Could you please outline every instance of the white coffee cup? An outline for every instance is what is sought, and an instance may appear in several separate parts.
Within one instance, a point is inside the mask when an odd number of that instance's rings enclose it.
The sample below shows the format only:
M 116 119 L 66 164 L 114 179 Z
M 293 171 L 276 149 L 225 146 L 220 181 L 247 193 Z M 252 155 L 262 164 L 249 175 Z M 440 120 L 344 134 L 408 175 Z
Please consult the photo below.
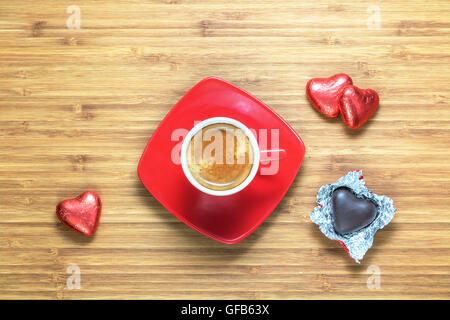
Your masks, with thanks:
M 234 119 L 226 117 L 213 117 L 200 122 L 193 127 L 188 133 L 184 139 L 181 149 L 181 163 L 183 171 L 187 179 L 194 187 L 203 192 L 215 196 L 226 196 L 234 194 L 242 190 L 247 187 L 257 174 L 260 162 L 260 150 L 256 138 L 253 134 L 250 129 L 240 122 Z M 240 184 L 228 190 L 212 190 L 200 184 L 192 175 L 188 167 L 187 158 L 187 152 L 190 142 L 194 135 L 205 127 L 214 124 L 220 124 L 223 123 L 232 125 L 242 130 L 249 140 L 253 153 L 253 163 L 249 174 L 245 180 Z

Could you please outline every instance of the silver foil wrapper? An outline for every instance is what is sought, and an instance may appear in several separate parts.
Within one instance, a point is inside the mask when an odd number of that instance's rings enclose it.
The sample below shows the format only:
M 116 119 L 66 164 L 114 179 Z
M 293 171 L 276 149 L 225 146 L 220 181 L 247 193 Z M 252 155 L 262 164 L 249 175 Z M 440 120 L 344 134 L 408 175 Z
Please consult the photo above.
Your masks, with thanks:
M 362 171 L 352 171 L 333 183 L 324 185 L 319 189 L 316 200 L 318 204 L 310 214 L 311 220 L 318 225 L 322 233 L 327 237 L 333 240 L 339 241 L 348 249 L 348 253 L 358 264 L 365 254 L 372 245 L 374 236 L 377 231 L 390 223 L 394 216 L 396 209 L 393 205 L 393 200 L 389 197 L 377 195 L 373 193 L 365 186 L 365 182 L 362 175 Z M 374 221 L 369 225 L 359 230 L 352 233 L 342 235 L 337 233 L 334 229 L 332 207 L 332 196 L 335 189 L 340 187 L 346 187 L 352 190 L 358 198 L 370 200 L 376 205 L 377 211 L 377 215 Z

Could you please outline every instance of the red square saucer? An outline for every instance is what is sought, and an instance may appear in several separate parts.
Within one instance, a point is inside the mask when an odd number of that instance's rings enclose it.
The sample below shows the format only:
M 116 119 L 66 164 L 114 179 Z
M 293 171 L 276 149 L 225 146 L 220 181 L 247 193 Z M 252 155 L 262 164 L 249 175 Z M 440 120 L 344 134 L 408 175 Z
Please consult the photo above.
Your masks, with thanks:
M 221 242 L 231 244 L 239 242 L 252 233 L 272 212 L 284 196 L 292 183 L 301 165 L 305 152 L 305 147 L 301 139 L 296 133 L 281 117 L 260 101 L 241 89 L 219 78 L 211 77 L 201 81 L 190 90 L 169 112 L 152 135 L 141 157 L 138 167 L 138 175 L 144 185 L 153 196 L 170 212 L 187 225 L 205 235 Z M 184 136 L 179 136 L 180 128 L 186 133 L 198 122 L 213 117 L 227 117 L 236 119 L 255 131 L 258 139 L 259 129 L 279 129 L 279 148 L 286 150 L 287 157 L 279 161 L 279 171 L 273 175 L 256 175 L 254 179 L 244 190 L 232 195 L 219 197 L 206 194 L 196 189 L 183 174 L 181 164 L 173 162 L 173 153 L 179 153 Z M 270 138 L 268 142 L 270 150 Z

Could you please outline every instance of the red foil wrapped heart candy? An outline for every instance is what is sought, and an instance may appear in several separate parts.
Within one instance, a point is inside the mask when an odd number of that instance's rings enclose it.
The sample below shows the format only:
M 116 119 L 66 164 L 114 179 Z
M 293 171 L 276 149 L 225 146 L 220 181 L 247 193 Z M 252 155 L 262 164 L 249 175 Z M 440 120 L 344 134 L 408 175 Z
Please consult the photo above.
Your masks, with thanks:
M 59 220 L 66 226 L 74 231 L 83 235 L 91 236 L 95 233 L 99 222 L 101 211 L 101 201 L 98 195 L 92 191 L 86 191 L 77 197 L 72 199 L 68 199 L 61 202 L 57 205 L 56 214 Z
M 343 88 L 349 85 L 352 85 L 352 79 L 348 75 L 341 73 L 342 74 L 337 74 L 328 78 L 314 78 L 308 81 L 306 88 L 306 93 L 309 100 L 316 109 L 327 117 L 337 117 L 339 114 L 339 102 L 338 102 L 340 94 Z
M 343 89 L 339 98 L 339 106 L 341 115 L 346 125 L 351 129 L 357 129 L 370 119 L 370 118 L 375 112 L 379 104 L 379 97 L 376 91 L 369 89 L 361 89 L 351 84 Z

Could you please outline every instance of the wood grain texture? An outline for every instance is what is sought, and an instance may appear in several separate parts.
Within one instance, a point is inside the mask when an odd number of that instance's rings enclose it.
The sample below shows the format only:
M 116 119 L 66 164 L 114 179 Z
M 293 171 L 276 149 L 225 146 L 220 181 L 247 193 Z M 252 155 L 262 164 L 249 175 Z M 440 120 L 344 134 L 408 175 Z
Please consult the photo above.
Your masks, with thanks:
M 24 0 L 0 1 L 0 299 L 146 298 L 161 299 L 250 299 L 397 298 L 401 299 L 450 298 L 450 89 L 450 1 L 316 1 L 232 0 L 88 1 Z M 286 197 L 264 224 L 245 241 L 232 246 L 214 242 L 185 226 L 162 207 L 141 185 L 136 172 L 138 160 L 150 136 L 168 111 L 195 83 L 210 75 L 222 77 L 255 95 L 286 119 L 301 136 L 307 146 L 304 164 Z M 370 190 L 393 197 L 398 213 L 391 224 L 376 234 L 374 244 L 360 265 L 355 264 L 338 244 L 325 238 L 309 218 L 318 188 L 359 167 L 363 170 Z M 305 96 L 305 83 L 312 77 L 324 77 L 340 72 L 348 73 L 359 87 L 377 89 L 382 104 L 373 118 L 359 131 L 349 131 L 340 120 L 326 120 L 311 107 Z M 63 199 L 75 196 L 87 189 L 95 190 L 103 200 L 103 213 L 96 236 L 88 239 L 69 231 L 56 220 L 55 205 Z M 66 268 L 73 263 L 81 268 L 81 290 L 68 290 Z M 68 5 L 78 5 L 81 10 L 81 29 L 69 30 L 66 26 Z M 366 284 L 371 264 L 381 269 L 381 289 L 369 290 Z M 366 24 L 370 4 L 380 7 L 381 28 L 369 29 Z

